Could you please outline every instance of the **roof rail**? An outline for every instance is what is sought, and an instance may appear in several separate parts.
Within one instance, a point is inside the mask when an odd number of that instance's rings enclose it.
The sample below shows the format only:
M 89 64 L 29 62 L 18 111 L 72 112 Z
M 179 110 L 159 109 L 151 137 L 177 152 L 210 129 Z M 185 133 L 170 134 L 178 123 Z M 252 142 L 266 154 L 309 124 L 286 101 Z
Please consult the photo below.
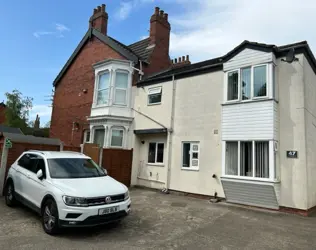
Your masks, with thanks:
M 43 151 L 38 150 L 34 150 L 30 149 L 31 150 L 27 150 L 27 152 L 35 152 L 45 155 Z

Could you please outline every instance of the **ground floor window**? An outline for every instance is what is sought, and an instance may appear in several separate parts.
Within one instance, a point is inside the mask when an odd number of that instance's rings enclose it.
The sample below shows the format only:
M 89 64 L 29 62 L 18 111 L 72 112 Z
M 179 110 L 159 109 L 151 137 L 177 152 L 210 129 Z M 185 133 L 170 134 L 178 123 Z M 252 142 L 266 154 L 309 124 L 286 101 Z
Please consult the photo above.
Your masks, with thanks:
M 89 143 L 90 141 L 90 130 L 86 130 L 84 131 L 84 135 L 83 142 L 85 143 Z
M 197 142 L 183 142 L 182 145 L 182 168 L 185 169 L 193 169 L 198 170 L 199 168 L 199 143 Z
M 124 130 L 119 128 L 112 128 L 111 131 L 111 146 L 114 147 L 123 147 L 123 138 Z
M 148 154 L 148 163 L 157 163 L 162 164 L 164 159 L 164 143 L 155 142 L 151 142 L 149 143 Z
M 269 161 L 270 149 L 269 145 L 269 141 L 226 141 L 225 164 L 225 174 L 227 175 L 242 176 L 249 177 L 266 178 L 270 178 Z
M 94 134 L 94 143 L 97 144 L 101 147 L 105 146 L 104 145 L 105 131 L 105 129 L 95 129 Z

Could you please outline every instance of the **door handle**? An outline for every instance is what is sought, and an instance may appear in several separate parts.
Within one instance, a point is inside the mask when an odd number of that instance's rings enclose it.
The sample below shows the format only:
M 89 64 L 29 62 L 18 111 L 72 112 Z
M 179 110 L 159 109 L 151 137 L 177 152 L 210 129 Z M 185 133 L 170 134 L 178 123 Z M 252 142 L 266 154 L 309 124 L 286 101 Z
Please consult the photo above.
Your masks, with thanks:
M 27 178 L 29 178 L 30 180 L 31 176 L 27 174 Z

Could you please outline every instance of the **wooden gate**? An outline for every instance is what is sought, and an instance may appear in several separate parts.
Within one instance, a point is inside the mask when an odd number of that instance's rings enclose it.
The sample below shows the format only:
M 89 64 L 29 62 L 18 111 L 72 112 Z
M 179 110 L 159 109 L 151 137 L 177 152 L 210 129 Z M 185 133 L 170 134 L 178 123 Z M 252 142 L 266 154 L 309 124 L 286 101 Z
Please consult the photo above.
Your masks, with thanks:
M 100 163 L 100 149 L 101 149 L 98 144 L 85 143 L 83 149 L 83 153 L 88 156 L 91 157 L 92 160 L 98 164 Z
M 106 169 L 107 170 L 109 175 L 118 181 L 124 184 L 129 187 L 130 186 L 131 178 L 132 164 L 133 150 L 113 149 L 103 149 L 102 160 L 102 167 Z

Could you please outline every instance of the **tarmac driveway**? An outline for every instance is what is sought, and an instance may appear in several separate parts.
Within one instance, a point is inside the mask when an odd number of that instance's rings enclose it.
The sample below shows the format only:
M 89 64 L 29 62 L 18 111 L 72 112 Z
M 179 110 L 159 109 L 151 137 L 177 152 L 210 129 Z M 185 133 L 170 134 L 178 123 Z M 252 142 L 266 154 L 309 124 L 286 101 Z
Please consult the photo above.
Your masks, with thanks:
M 131 191 L 133 212 L 121 224 L 92 229 L 66 230 L 61 235 L 54 237 L 45 234 L 42 230 L 39 217 L 26 208 L 19 207 L 12 209 L 5 206 L 4 200 L 0 198 L 0 249 L 140 249 L 316 249 L 316 218 L 312 217 L 308 218 L 274 212 L 251 210 L 221 203 L 213 204 L 203 200 L 174 195 L 168 195 L 141 189 L 135 189 Z

